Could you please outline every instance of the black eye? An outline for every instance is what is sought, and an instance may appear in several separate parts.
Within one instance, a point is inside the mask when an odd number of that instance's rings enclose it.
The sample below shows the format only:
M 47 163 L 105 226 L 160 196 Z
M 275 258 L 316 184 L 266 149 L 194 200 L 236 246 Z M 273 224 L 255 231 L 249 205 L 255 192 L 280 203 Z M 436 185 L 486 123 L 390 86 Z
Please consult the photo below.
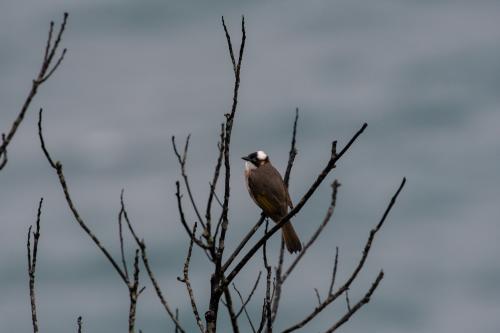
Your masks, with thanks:
M 249 158 L 253 160 L 257 160 L 257 153 L 255 152 L 251 154 L 250 153 Z

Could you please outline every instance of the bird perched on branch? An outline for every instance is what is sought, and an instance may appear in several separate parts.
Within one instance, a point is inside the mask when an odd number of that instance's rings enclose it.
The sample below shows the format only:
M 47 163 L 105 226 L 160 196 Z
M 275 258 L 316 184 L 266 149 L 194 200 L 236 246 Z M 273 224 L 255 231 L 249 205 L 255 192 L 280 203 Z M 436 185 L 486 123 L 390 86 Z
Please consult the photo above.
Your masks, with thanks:
M 267 154 L 262 151 L 258 151 L 241 158 L 245 161 L 245 178 L 248 190 L 251 197 L 254 201 L 263 211 L 263 212 L 275 222 L 279 222 L 288 212 L 288 207 L 293 208 L 293 206 L 286 186 L 280 174 L 272 165 Z M 287 222 L 282 227 L 282 233 L 285 244 L 289 252 L 292 253 L 301 251 L 302 247 L 301 243 L 291 223 Z

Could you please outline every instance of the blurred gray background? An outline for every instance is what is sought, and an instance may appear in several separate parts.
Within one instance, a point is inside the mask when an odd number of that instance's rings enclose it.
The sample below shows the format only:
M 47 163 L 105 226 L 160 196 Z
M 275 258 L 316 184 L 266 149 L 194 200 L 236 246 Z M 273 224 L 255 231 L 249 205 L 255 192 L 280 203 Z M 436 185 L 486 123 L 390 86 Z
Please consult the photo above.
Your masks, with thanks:
M 0 174 L 0 332 L 27 332 L 31 330 L 25 241 L 28 226 L 34 223 L 38 198 L 45 197 L 36 284 L 40 332 L 75 332 L 77 316 L 83 315 L 85 332 L 124 332 L 127 328 L 128 295 L 120 278 L 71 217 L 56 177 L 41 152 L 36 131 L 37 109 L 44 106 L 46 142 L 55 159 L 62 160 L 72 195 L 84 219 L 113 254 L 118 255 L 117 219 L 120 189 L 124 188 L 130 216 L 149 246 L 151 261 L 171 306 L 180 308 L 182 322 L 193 332 L 195 327 L 183 283 L 178 282 L 187 248 L 187 238 L 180 225 L 174 199 L 175 182 L 180 176 L 169 140 L 172 134 L 180 140 L 192 132 L 188 169 L 198 203 L 203 203 L 209 190 L 208 183 L 214 165 L 219 126 L 231 105 L 233 76 L 220 19 L 224 14 L 235 44 L 239 45 L 240 17 L 245 14 L 248 39 L 243 63 L 240 102 L 232 142 L 232 191 L 228 248 L 232 248 L 260 215 L 244 188 L 241 156 L 262 148 L 281 171 L 285 169 L 295 108 L 299 106 L 298 153 L 289 192 L 297 202 L 327 160 L 331 141 L 337 139 L 341 148 L 364 121 L 370 126 L 293 223 L 304 241 L 309 237 L 328 209 L 330 184 L 337 177 L 341 184 L 334 218 L 286 285 L 276 330 L 286 328 L 316 306 L 315 288 L 326 294 L 335 246 L 340 248 L 339 282 L 348 275 L 358 261 L 370 228 L 376 223 L 404 175 L 409 181 L 374 245 L 367 264 L 350 293 L 352 303 L 363 294 L 382 267 L 387 274 L 370 302 L 340 330 L 344 332 L 498 332 L 500 328 L 499 198 L 500 126 L 500 3 L 496 1 L 263 1 L 245 2 L 143 1 L 4 1 L 0 2 L 0 131 L 6 132 L 17 114 L 41 62 L 49 21 L 60 22 L 64 11 L 71 13 L 63 44 L 69 51 L 61 67 L 39 92 L 9 150 L 10 163 Z M 149 283 L 138 304 L 138 326 L 145 332 L 173 331 Z M 191 269 L 194 290 L 202 313 L 207 307 L 209 266 L 200 251 L 194 253 Z M 302 332 L 322 332 L 346 311 L 346 304 L 340 300 Z M 242 292 L 248 292 L 262 265 L 260 255 L 235 282 Z M 264 289 L 261 285 L 249 310 L 257 322 Z M 270 254 L 275 261 L 279 237 L 272 238 Z M 131 258 L 134 248 L 129 241 L 126 254 Z

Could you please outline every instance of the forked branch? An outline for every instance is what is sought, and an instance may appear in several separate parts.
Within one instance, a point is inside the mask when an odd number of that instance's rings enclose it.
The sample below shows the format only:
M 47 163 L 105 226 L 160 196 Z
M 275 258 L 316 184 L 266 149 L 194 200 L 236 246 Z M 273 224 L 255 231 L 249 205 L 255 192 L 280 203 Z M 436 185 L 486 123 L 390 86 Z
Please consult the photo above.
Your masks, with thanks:
M 382 217 L 375 227 L 371 231 L 366 243 L 360 260 L 348 279 L 335 293 L 332 293 L 330 288 L 327 298 L 302 320 L 296 324 L 283 331 L 283 333 L 289 333 L 303 327 L 314 318 L 341 295 L 349 289 L 352 283 L 356 278 L 363 267 L 370 251 L 375 236 L 385 222 L 387 217 L 395 202 L 406 182 L 406 178 L 403 179 L 399 187 L 391 199 Z M 370 296 L 377 287 L 379 282 L 383 277 L 383 273 L 381 272 L 375 281 L 367 297 L 368 301 Z M 353 313 L 359 309 L 358 307 Z M 331 278 L 334 279 L 335 275 Z
M 276 292 L 273 300 L 272 319 L 273 323 L 276 318 L 280 300 L 282 286 L 294 269 L 304 256 L 313 243 L 317 240 L 318 236 L 322 233 L 325 227 L 331 219 L 333 214 L 336 203 L 338 188 L 340 187 L 340 183 L 336 180 L 332 184 L 332 191 L 331 202 L 326 214 L 322 222 L 318 227 L 309 240 L 305 244 L 302 250 L 294 260 L 287 270 L 281 275 L 282 260 L 280 257 L 280 264 L 278 267 L 276 275 L 277 275 L 276 288 L 275 287 Z M 319 300 L 319 294 L 318 297 Z
M 185 331 L 182 327 L 179 321 L 178 316 L 178 308 L 175 314 L 171 309 L 160 287 L 149 263 L 147 252 L 146 244 L 144 240 L 140 239 L 134 229 L 130 220 L 126 209 L 123 195 L 124 191 L 122 190 L 120 198 L 120 204 L 121 206 L 120 213 L 123 217 L 127 225 L 129 230 L 141 252 L 141 256 L 144 266 L 157 295 L 164 309 L 174 324 L 176 332 L 185 333 Z
M 7 147 L 12 140 L 24 118 L 27 111 L 41 84 L 51 77 L 63 60 L 67 50 L 65 47 L 54 63 L 55 56 L 59 48 L 61 40 L 67 24 L 68 13 L 64 13 L 63 20 L 56 35 L 55 41 L 53 42 L 53 36 L 54 22 L 51 20 L 42 64 L 36 77 L 32 82 L 30 91 L 22 106 L 20 111 L 7 134 L 8 135 L 2 134 L 2 141 L 0 145 L 0 171 L 7 163 Z

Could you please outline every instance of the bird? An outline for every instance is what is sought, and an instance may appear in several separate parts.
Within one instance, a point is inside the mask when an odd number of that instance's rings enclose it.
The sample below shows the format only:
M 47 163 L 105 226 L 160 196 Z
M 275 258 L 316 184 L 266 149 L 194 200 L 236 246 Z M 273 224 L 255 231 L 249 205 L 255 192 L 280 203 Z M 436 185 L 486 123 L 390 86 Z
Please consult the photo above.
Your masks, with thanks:
M 263 151 L 259 150 L 241 158 L 246 161 L 244 174 L 248 192 L 253 200 L 263 211 L 267 216 L 277 223 L 288 213 L 288 209 L 293 207 L 287 188 L 280 174 L 271 163 L 268 155 Z M 301 242 L 290 221 L 288 221 L 281 228 L 283 237 L 287 250 L 291 253 L 300 252 L 302 248 Z

